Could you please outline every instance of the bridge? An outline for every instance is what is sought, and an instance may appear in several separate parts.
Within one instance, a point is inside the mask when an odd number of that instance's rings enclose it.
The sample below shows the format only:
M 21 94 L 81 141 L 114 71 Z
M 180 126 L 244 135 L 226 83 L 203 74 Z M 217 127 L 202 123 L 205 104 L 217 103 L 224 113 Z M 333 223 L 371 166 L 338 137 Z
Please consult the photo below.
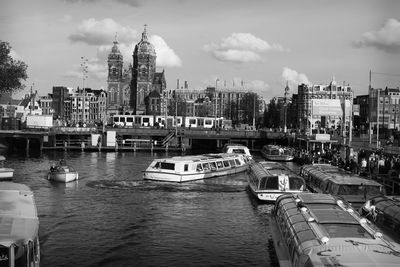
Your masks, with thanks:
M 31 149 L 42 151 L 48 149 L 70 149 L 93 150 L 142 150 L 189 149 L 195 146 L 202 146 L 206 145 L 211 147 L 220 148 L 227 142 L 242 143 L 253 149 L 259 148 L 265 143 L 272 140 L 277 141 L 287 139 L 287 134 L 280 132 L 259 130 L 259 131 L 239 129 L 221 129 L 187 128 L 182 127 L 172 128 L 141 127 L 133 128 L 112 128 L 68 127 L 54 127 L 46 129 L 4 130 L 0 130 L 0 138 L 1 142 L 11 148 L 16 146 L 24 148 L 28 154 Z M 114 142 L 109 139 L 114 138 Z

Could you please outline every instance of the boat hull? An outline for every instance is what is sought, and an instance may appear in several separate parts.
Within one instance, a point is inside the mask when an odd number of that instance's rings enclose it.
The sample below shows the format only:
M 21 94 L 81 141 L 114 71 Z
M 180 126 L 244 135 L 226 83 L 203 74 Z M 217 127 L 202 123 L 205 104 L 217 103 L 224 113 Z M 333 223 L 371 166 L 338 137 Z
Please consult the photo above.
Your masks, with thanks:
M 48 180 L 52 181 L 59 182 L 67 183 L 73 181 L 78 180 L 78 173 L 76 172 L 49 172 L 48 175 Z
M 146 170 L 144 173 L 144 180 L 150 180 L 170 182 L 177 182 L 179 183 L 193 181 L 197 180 L 206 179 L 222 176 L 230 175 L 240 173 L 245 171 L 248 169 L 248 165 L 244 165 L 242 166 L 238 166 L 233 168 L 221 170 L 214 170 L 206 172 L 195 173 L 191 174 L 186 174 L 170 173 L 154 171 L 150 171 Z
M 264 157 L 268 160 L 273 161 L 293 161 L 294 157 L 295 156 L 287 155 L 273 155 L 262 153 Z
M 8 168 L 0 168 L 0 181 L 12 180 L 14 172 L 14 169 Z

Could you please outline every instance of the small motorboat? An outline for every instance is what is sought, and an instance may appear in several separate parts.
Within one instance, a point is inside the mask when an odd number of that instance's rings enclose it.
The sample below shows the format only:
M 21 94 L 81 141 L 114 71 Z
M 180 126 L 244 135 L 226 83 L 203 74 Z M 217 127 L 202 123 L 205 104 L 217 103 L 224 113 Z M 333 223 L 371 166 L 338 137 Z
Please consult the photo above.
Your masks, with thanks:
M 14 169 L 10 168 L 6 168 L 4 167 L 4 163 L 6 159 L 4 156 L 0 156 L 0 181 L 2 181 L 11 180 L 13 176 L 14 172 Z
M 67 183 L 73 181 L 78 180 L 78 172 L 71 167 L 66 164 L 65 160 L 61 160 L 56 166 L 52 166 L 50 167 L 50 171 L 48 173 L 47 179 L 51 181 Z

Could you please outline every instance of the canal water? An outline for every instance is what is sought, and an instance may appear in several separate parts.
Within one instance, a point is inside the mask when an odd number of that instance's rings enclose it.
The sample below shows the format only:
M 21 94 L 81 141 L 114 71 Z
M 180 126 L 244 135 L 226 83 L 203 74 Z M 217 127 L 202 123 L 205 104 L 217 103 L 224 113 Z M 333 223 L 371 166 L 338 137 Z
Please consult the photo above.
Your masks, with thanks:
M 172 153 L 130 152 L 107 153 L 50 151 L 38 156 L 7 155 L 7 167 L 15 168 L 14 181 L 28 185 L 34 191 L 40 222 L 41 266 L 278 266 L 272 242 L 269 221 L 272 205 L 257 203 L 247 190 L 246 174 L 218 178 L 183 184 L 142 181 L 142 172 L 155 157 L 163 157 L 177 155 Z M 46 176 L 50 165 L 63 157 L 79 172 L 79 181 L 66 184 L 48 182 Z

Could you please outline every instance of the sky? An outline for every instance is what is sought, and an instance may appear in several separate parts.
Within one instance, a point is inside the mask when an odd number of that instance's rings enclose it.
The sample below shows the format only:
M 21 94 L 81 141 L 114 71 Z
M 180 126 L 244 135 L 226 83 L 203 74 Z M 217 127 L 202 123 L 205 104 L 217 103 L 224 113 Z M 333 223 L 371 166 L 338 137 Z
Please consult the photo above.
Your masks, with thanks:
M 0 40 L 11 44 L 13 58 L 24 61 L 28 66 L 25 90 L 14 95 L 16 99 L 29 92 L 31 87 L 41 95 L 51 93 L 53 86 L 65 86 L 75 88 L 84 86 L 94 89 L 107 88 L 107 57 L 116 38 L 126 67 L 133 62 L 132 56 L 135 44 L 140 41 L 145 23 L 150 42 L 154 45 L 157 55 L 157 71 L 165 71 L 168 89 L 175 89 L 179 79 L 181 87 L 186 80 L 190 89 L 202 90 L 209 86 L 216 86 L 220 90 L 234 89 L 255 92 L 266 99 L 282 96 L 287 82 L 291 93 L 297 93 L 297 84 L 328 84 L 334 79 L 339 84 L 351 85 L 355 95 L 368 94 L 370 71 L 372 88 L 400 87 L 400 1 L 395 0 L 199 0 L 0 0 Z M 82 57 L 88 60 L 88 79 L 83 80 Z

